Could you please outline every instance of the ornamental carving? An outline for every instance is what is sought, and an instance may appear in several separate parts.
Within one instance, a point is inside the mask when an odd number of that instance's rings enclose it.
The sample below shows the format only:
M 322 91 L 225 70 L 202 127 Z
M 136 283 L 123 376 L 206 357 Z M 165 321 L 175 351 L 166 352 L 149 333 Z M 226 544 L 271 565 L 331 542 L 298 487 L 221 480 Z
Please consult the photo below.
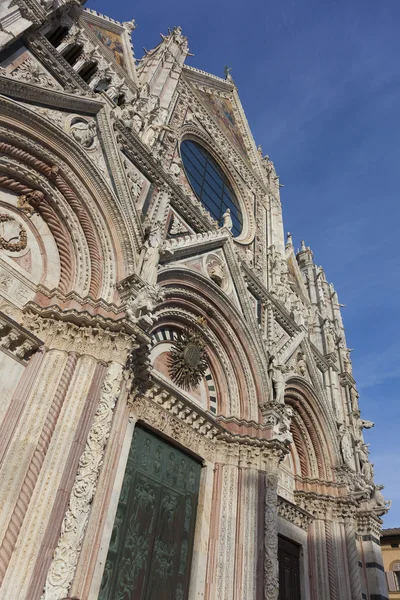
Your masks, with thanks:
M 71 121 L 70 128 L 70 133 L 74 138 L 81 146 L 87 150 L 91 150 L 95 148 L 96 144 L 97 133 L 96 124 L 93 119 L 89 121 L 81 118 L 75 118 Z
M 23 82 L 36 84 L 48 88 L 59 89 L 59 87 L 38 64 L 38 63 L 30 58 L 29 58 L 9 74 L 13 78 Z
M 27 233 L 24 227 L 17 222 L 15 218 L 7 214 L 0 214 L 0 248 L 13 252 L 18 252 L 26 248 L 27 244 Z
M 43 596 L 40 600 L 57 600 L 67 596 L 76 568 L 83 539 L 88 521 L 91 505 L 94 495 L 105 449 L 110 432 L 114 408 L 119 394 L 122 372 L 122 366 L 111 362 L 102 385 L 100 399 L 87 440 L 84 451 L 79 461 L 78 472 L 71 493 L 69 506 L 62 525 L 61 533 L 51 566 L 48 573 Z
M 179 334 L 177 339 L 172 342 L 172 348 L 168 360 L 168 367 L 170 376 L 173 382 L 183 389 L 188 391 L 197 387 L 207 371 L 208 365 L 208 359 L 205 341 L 202 336 L 201 333 L 191 328 L 187 328 Z

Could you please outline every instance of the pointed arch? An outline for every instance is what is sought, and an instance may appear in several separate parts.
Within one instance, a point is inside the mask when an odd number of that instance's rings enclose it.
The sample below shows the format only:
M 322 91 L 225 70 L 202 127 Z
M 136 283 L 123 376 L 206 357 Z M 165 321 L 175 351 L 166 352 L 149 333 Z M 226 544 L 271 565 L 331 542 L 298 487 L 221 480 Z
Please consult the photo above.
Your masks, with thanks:
M 335 467 L 341 462 L 338 437 L 334 435 L 334 426 L 325 412 L 321 408 L 320 403 L 310 384 L 300 377 L 292 377 L 287 382 L 285 392 L 285 402 L 293 408 L 294 412 L 291 430 L 293 437 L 293 441 L 301 466 L 301 476 L 306 479 L 312 479 L 327 483 L 336 482 Z
M 210 362 L 210 366 L 219 394 L 219 401 L 218 405 L 220 414 L 260 423 L 261 418 L 259 406 L 267 396 L 266 375 L 263 370 L 262 358 L 242 314 L 216 284 L 201 274 L 181 267 L 163 269 L 159 276 L 159 283 L 165 288 L 166 298 L 156 313 L 157 321 L 154 327 L 159 327 L 161 323 L 174 324 L 179 327 L 187 325 L 198 328 L 198 318 L 203 317 L 207 323 L 201 334 L 206 338 Z

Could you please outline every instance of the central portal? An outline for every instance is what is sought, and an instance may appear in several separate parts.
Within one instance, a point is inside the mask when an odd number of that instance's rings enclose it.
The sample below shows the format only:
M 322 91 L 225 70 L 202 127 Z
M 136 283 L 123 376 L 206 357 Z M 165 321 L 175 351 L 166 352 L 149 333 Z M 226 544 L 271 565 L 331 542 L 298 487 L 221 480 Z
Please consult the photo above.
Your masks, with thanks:
M 197 461 L 147 430 L 137 426 L 135 432 L 129 455 L 102 581 L 99 600 L 187 600 L 188 594 L 201 465 Z
M 300 588 L 299 563 L 300 547 L 287 539 L 279 536 L 278 541 L 279 573 L 279 600 L 300 600 Z

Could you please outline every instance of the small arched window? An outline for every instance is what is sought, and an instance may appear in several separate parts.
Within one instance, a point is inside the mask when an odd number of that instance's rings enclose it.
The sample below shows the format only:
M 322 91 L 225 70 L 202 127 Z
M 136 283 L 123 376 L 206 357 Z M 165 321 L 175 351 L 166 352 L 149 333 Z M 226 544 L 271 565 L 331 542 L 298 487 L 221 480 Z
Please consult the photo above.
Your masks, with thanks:
M 62 52 L 62 55 L 67 62 L 72 66 L 74 66 L 83 52 L 83 46 L 79 44 L 73 44 L 72 46 L 68 46 L 64 52 Z
M 46 37 L 50 43 L 51 44 L 56 48 L 58 47 L 67 35 L 69 31 L 67 27 L 62 27 L 60 26 L 55 29 L 50 30 L 46 35 Z
M 78 73 L 83 80 L 88 84 L 98 70 L 98 66 L 96 62 L 92 61 L 82 66 L 82 67 L 78 72 Z
M 232 221 L 232 232 L 234 236 L 238 236 L 241 232 L 243 224 L 243 219 L 238 200 L 230 184 L 228 179 L 216 161 L 206 149 L 196 142 L 189 140 L 184 140 L 181 145 L 181 156 L 185 171 L 192 188 L 198 198 L 214 219 L 222 226 L 223 216 L 226 210 L 230 209 Z

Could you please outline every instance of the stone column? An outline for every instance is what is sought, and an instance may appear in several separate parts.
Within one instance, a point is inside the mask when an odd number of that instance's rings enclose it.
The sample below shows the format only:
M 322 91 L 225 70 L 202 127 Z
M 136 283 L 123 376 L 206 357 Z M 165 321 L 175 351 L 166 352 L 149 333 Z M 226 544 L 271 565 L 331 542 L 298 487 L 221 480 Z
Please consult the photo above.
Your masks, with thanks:
M 122 370 L 133 339 L 125 330 L 111 332 L 107 321 L 103 328 L 99 317 L 91 325 L 74 323 L 67 320 L 67 315 L 52 313 L 44 318 L 37 314 L 26 314 L 24 324 L 28 331 L 33 331 L 43 343 L 44 351 L 34 357 L 14 395 L 15 406 L 11 406 L 8 415 L 11 434 L 4 445 L 0 476 L 0 505 L 6 508 L 0 516 L 0 577 L 3 581 L 2 594 L 6 597 L 28 600 L 38 600 L 43 591 L 45 580 L 60 533 L 69 539 L 68 568 L 58 582 L 68 586 L 64 589 L 61 584 L 52 598 L 66 597 L 71 582 L 68 578 L 74 571 L 82 542 L 102 460 L 102 451 L 107 441 L 119 388 L 123 385 Z M 76 518 L 82 508 L 82 519 Z
M 345 536 L 350 579 L 351 595 L 352 600 L 361 600 L 362 596 L 359 561 L 356 543 L 355 531 L 353 523 L 351 520 L 346 520 L 344 528 L 345 528 Z
M 228 454 L 231 448 L 227 447 L 227 454 L 225 458 L 225 464 L 219 462 L 215 465 L 213 499 L 214 510 L 211 517 L 210 528 L 210 537 L 205 598 L 209 600 L 226 600 L 234 598 L 235 588 L 234 574 L 235 570 L 235 552 L 237 529 L 238 490 L 238 473 L 237 458 Z M 231 450 L 238 452 L 236 447 Z
M 313 600 L 331 600 L 330 593 L 330 585 L 328 561 L 325 530 L 325 523 L 322 518 L 318 518 L 310 525 L 309 532 L 309 549 L 310 561 L 309 559 L 311 578 L 311 591 Z
M 340 600 L 338 595 L 339 593 L 339 588 L 337 579 L 338 575 L 337 561 L 335 555 L 335 547 L 333 527 L 333 524 L 331 520 L 325 522 L 326 548 L 327 552 L 328 572 L 329 582 L 330 600 Z
M 388 598 L 388 594 L 387 583 L 384 569 L 380 542 L 380 538 L 382 522 L 379 516 L 370 511 L 365 511 L 357 515 L 357 529 L 359 541 L 360 555 L 361 562 L 363 569 L 363 586 L 373 598 L 380 598 L 384 599 Z M 361 569 L 359 569 L 359 577 L 361 574 Z
M 277 469 L 272 469 L 265 473 L 265 500 L 264 531 L 264 600 L 278 600 L 279 594 L 279 575 L 278 552 L 278 507 L 277 496 L 278 476 Z

